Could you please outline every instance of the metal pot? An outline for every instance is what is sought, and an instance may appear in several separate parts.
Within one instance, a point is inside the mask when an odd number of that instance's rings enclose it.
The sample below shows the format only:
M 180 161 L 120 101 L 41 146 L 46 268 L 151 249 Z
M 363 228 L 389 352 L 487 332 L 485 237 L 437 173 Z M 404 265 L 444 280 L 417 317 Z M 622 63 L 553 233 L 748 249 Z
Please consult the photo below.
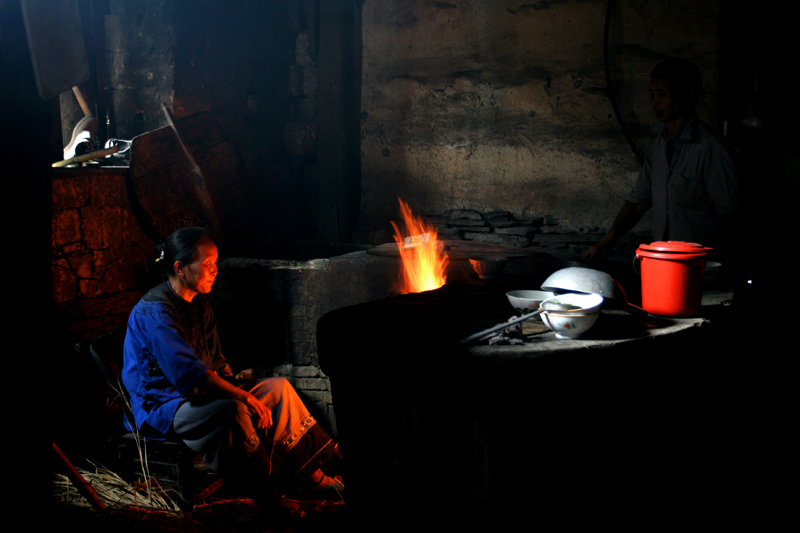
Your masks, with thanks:
M 585 267 L 568 267 L 555 272 L 546 279 L 542 285 L 543 290 L 559 293 L 566 292 L 575 292 L 600 294 L 607 300 L 611 300 L 638 314 L 648 314 L 644 310 L 630 303 L 623 288 L 612 276 L 605 272 Z

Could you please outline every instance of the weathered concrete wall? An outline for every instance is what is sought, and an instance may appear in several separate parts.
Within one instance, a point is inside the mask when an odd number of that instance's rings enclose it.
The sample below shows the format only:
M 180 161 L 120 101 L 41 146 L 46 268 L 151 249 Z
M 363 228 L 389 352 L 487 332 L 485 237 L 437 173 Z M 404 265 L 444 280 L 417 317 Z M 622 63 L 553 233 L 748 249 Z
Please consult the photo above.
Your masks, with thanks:
M 107 96 L 114 138 L 129 139 L 162 126 L 165 120 L 161 104 L 171 105 L 175 86 L 174 69 L 175 36 L 172 23 L 175 10 L 172 0 L 147 0 L 140 2 L 109 2 L 104 27 L 107 72 L 108 76 Z
M 355 252 L 327 259 L 314 259 L 306 261 L 264 260 L 249 258 L 232 258 L 221 261 L 215 287 L 209 297 L 218 319 L 220 335 L 224 340 L 226 357 L 236 369 L 254 368 L 258 375 L 282 375 L 292 383 L 318 418 L 325 421 L 332 432 L 337 430 L 329 380 L 319 367 L 316 334 L 317 321 L 325 314 L 333 310 L 390 296 L 400 275 L 399 260 L 360 252 Z M 359 324 L 352 324 L 353 342 L 359 342 Z M 392 326 L 387 323 L 387 336 Z
M 405 199 L 417 214 L 440 215 L 457 208 L 480 212 L 507 211 L 518 218 L 550 217 L 564 233 L 591 231 L 608 226 L 634 180 L 639 165 L 615 115 L 606 82 L 604 56 L 606 1 L 519 2 L 512 0 L 484 0 L 441 2 L 422 0 L 366 0 L 363 10 L 362 142 L 362 239 L 384 240 L 386 235 L 376 236 L 398 212 L 397 197 Z M 647 87 L 651 67 L 667 54 L 701 58 L 708 85 L 715 86 L 718 48 L 716 25 L 717 2 L 651 2 L 618 10 L 612 30 L 617 78 L 634 101 L 626 102 L 627 122 L 652 124 Z

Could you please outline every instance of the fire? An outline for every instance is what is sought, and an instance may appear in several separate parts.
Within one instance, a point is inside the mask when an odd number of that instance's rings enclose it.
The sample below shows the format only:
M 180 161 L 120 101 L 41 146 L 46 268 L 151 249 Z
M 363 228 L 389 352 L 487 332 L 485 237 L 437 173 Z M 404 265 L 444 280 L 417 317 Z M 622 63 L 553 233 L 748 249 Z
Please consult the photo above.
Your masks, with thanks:
M 414 216 L 409 207 L 403 200 L 399 199 L 401 212 L 406 228 L 405 234 L 392 222 L 395 232 L 394 236 L 403 264 L 403 280 L 400 289 L 401 294 L 416 293 L 436 289 L 444 285 L 446 280 L 446 271 L 449 260 L 448 256 L 443 251 L 443 243 L 437 240 L 437 231 L 433 226 Z

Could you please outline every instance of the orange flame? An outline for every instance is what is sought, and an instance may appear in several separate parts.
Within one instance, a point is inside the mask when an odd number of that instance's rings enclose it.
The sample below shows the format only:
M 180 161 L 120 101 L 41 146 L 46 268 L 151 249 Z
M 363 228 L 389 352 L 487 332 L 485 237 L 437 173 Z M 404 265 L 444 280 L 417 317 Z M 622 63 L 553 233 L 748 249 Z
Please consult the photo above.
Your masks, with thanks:
M 401 294 L 414 293 L 437 289 L 446 283 L 446 271 L 449 260 L 448 256 L 443 252 L 443 243 L 437 240 L 437 231 L 433 226 L 414 216 L 409 207 L 403 200 L 399 199 L 401 212 L 406 228 L 406 233 L 401 232 L 397 225 L 392 221 L 395 232 L 394 236 L 403 264 L 403 280 L 400 289 Z

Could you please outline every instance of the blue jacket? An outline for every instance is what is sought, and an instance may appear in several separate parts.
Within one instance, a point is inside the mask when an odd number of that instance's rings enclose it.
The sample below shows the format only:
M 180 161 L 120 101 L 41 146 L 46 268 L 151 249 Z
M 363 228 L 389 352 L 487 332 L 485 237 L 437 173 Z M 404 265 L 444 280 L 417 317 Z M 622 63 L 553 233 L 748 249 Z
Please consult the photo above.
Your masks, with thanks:
M 225 366 L 226 362 L 221 350 L 214 315 L 206 298 L 201 294 L 196 295 L 191 303 L 184 300 L 175 293 L 167 281 L 147 292 L 133 309 L 129 318 L 124 346 L 123 383 L 128 392 L 136 423 L 142 433 L 150 438 L 164 438 L 171 428 L 173 418 L 181 401 L 193 391 L 195 381 L 207 370 L 217 371 Z

